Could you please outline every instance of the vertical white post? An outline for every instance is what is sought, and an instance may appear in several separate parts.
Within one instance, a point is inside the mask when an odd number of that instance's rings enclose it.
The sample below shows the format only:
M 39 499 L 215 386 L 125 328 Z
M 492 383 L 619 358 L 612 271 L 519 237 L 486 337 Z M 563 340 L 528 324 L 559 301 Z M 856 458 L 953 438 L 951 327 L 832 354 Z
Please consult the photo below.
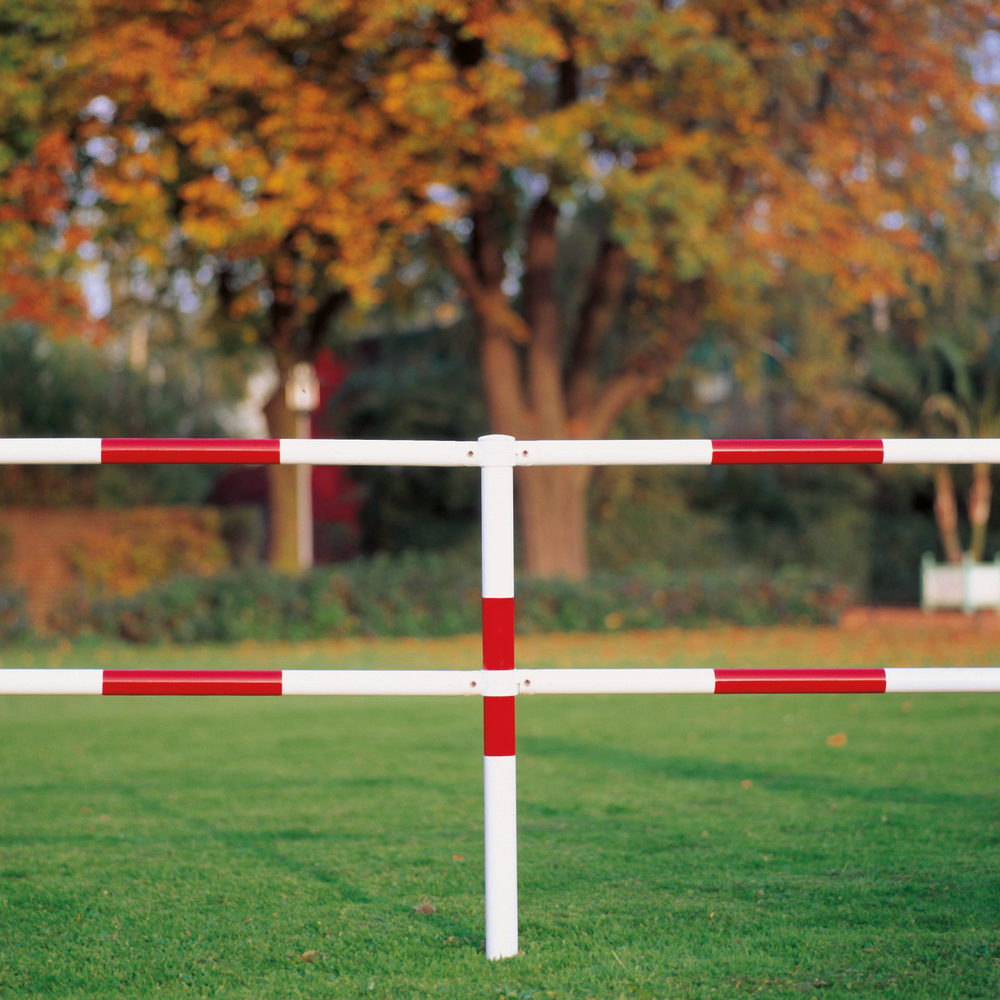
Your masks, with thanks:
M 498 672 L 487 676 L 483 700 L 484 724 L 484 808 L 486 955 L 490 961 L 517 955 L 518 949 L 515 720 L 516 683 L 514 677 L 514 533 L 513 474 L 515 439 L 505 435 L 491 435 L 479 438 L 482 460 L 482 546 L 483 670 Z

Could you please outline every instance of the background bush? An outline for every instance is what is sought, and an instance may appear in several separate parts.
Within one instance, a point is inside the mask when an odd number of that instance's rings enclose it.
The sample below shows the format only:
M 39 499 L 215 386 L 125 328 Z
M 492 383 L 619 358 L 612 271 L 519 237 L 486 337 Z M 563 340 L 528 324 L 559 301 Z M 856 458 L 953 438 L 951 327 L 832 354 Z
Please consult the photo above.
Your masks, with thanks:
M 479 632 L 481 611 L 479 569 L 462 558 L 410 553 L 397 559 L 381 556 L 335 568 L 319 568 L 294 579 L 257 567 L 204 578 L 183 577 L 127 598 L 66 604 L 55 613 L 51 623 L 63 636 L 98 635 L 138 642 L 213 642 L 317 639 L 353 635 L 427 637 Z M 773 575 L 750 570 L 679 573 L 652 569 L 627 573 L 598 573 L 583 583 L 523 580 L 518 583 L 516 628 L 521 633 L 556 631 L 615 631 L 620 629 L 735 624 L 832 623 L 853 598 L 849 589 L 820 574 L 791 567 Z
M 23 590 L 7 588 L 0 585 L 0 643 L 14 642 L 28 638 L 31 633 L 30 621 L 26 609 Z

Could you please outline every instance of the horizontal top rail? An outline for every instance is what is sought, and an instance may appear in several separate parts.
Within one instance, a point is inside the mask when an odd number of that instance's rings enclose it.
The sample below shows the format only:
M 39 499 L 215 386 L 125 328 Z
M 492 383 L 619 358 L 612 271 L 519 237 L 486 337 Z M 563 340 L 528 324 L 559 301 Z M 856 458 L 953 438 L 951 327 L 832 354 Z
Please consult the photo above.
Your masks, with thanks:
M 513 466 L 604 465 L 845 464 L 951 464 L 1000 463 L 1000 439 L 864 439 L 852 440 L 772 439 L 552 440 L 518 441 L 510 437 L 509 462 L 499 461 L 496 439 L 487 452 L 479 441 L 373 440 L 356 439 L 0 438 L 0 464 L 261 464 L 454 467 L 505 464 Z

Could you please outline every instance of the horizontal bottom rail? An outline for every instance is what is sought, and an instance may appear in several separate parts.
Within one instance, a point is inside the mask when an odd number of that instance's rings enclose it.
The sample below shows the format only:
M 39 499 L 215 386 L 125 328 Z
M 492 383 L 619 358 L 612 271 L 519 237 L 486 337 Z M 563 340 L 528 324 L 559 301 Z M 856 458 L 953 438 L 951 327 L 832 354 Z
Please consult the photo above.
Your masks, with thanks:
M 657 669 L 519 669 L 507 671 L 413 670 L 202 670 L 0 669 L 0 694 L 177 695 L 279 696 L 284 695 L 397 696 L 498 696 L 544 694 L 728 694 L 980 692 L 1000 692 L 1000 667 L 946 667 L 940 668 Z

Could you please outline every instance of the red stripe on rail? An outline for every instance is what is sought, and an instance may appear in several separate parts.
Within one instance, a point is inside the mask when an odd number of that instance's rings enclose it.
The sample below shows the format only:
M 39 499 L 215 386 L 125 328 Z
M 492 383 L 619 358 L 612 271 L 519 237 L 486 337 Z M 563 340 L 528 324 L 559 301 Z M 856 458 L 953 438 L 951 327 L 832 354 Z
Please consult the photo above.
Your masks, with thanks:
M 126 439 L 102 439 L 101 464 L 165 464 L 172 463 L 195 464 L 280 464 L 280 444 L 278 440 L 220 439 Z
M 103 674 L 103 695 L 282 695 L 282 672 L 278 670 L 252 671 L 242 670 L 105 670 Z
M 822 668 L 762 669 L 715 669 L 715 694 L 760 693 L 784 694 L 789 693 L 884 693 L 886 689 L 886 678 L 884 668 L 854 668 L 840 669 Z
M 881 464 L 883 460 L 883 442 L 877 439 L 862 440 L 713 440 L 712 464 Z
M 515 696 L 492 697 L 483 697 L 484 743 L 484 756 L 515 756 Z

